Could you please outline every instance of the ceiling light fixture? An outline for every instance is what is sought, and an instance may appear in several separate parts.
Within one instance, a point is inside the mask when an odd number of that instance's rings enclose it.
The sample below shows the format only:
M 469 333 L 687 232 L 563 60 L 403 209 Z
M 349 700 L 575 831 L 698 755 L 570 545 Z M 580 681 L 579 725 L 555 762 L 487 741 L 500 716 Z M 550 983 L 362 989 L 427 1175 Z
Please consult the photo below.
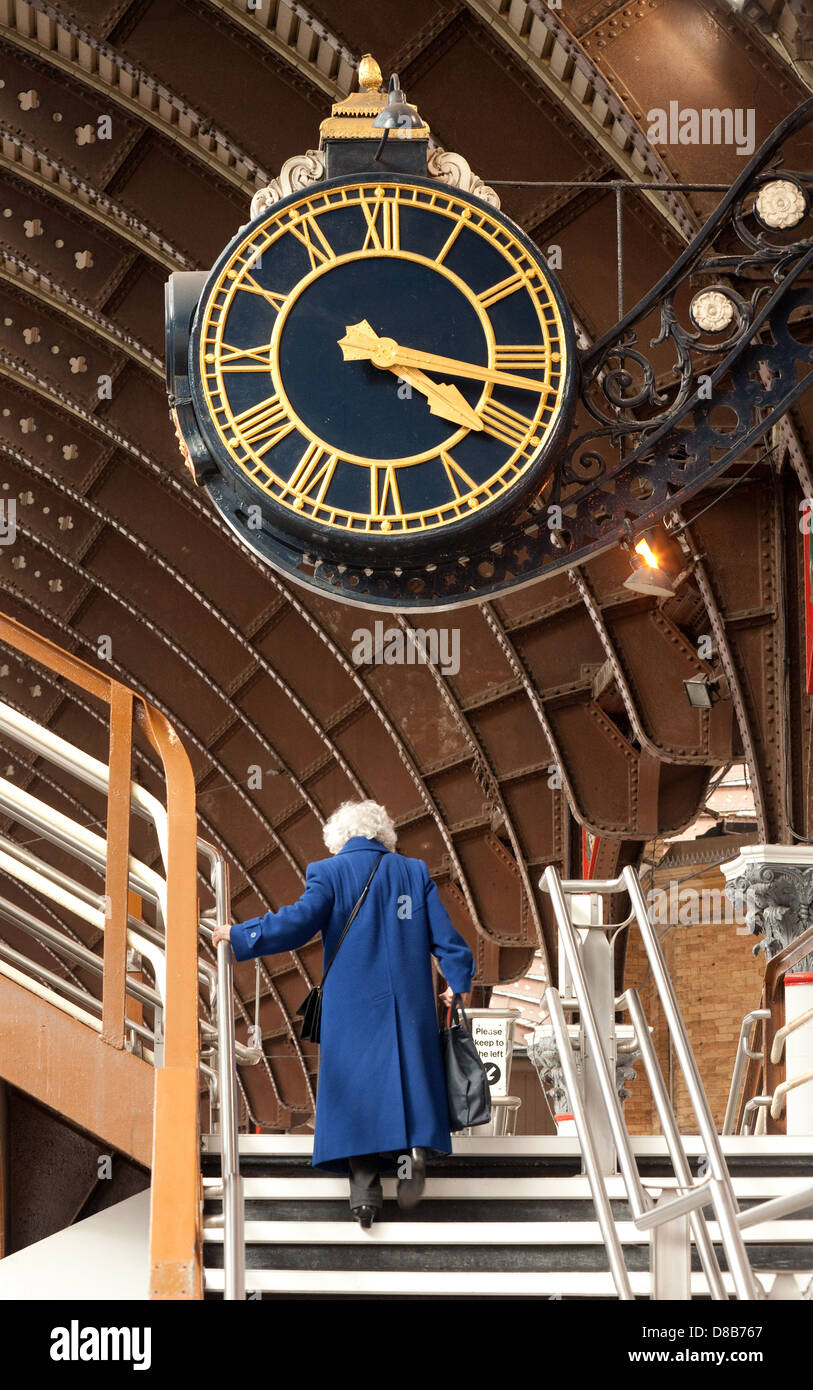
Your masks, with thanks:
M 661 570 L 657 558 L 646 540 L 642 539 L 636 543 L 631 557 L 632 573 L 624 582 L 624 587 L 636 592 L 654 596 L 671 597 L 675 591 L 675 581 Z

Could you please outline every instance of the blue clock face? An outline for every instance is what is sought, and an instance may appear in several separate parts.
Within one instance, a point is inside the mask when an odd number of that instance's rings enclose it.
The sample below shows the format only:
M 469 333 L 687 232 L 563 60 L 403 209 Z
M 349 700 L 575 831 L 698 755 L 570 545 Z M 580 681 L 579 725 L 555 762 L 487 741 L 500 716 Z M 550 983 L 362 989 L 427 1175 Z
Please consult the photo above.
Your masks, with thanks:
M 570 416 L 575 358 L 571 320 L 559 288 L 529 239 L 493 208 L 427 179 L 392 176 L 335 180 L 287 199 L 241 232 L 214 268 L 198 306 L 190 344 L 190 373 L 199 425 L 213 457 L 247 506 L 258 506 L 264 528 L 323 553 L 394 558 L 447 552 L 470 535 L 481 538 L 517 513 L 544 486 Z

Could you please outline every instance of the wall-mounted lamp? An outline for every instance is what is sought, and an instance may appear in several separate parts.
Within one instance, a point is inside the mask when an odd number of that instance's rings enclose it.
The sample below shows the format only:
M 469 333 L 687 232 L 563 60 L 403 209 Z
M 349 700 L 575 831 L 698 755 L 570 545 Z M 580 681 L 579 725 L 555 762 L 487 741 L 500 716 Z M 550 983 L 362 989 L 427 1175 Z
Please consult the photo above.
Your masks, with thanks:
M 712 679 L 706 674 L 701 674 L 683 681 L 687 698 L 692 708 L 710 710 L 713 704 L 721 698 L 718 681 Z
M 624 582 L 624 587 L 643 594 L 670 597 L 675 593 L 675 581 L 660 569 L 657 558 L 648 543 L 642 539 L 635 546 L 630 558 L 632 573 Z

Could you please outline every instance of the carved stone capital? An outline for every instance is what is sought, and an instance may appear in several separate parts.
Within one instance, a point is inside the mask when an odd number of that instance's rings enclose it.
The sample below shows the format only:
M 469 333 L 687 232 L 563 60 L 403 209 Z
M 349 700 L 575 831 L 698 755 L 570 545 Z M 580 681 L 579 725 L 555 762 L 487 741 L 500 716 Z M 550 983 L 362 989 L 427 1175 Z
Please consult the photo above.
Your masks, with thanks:
M 540 1023 L 527 1040 L 527 1054 L 537 1072 L 542 1088 L 548 1099 L 554 1114 L 572 1114 L 572 1104 L 567 1089 L 556 1042 L 550 1023 Z M 633 1030 L 625 1025 L 617 1026 L 615 1080 L 619 1100 L 623 1103 L 631 1094 L 626 1085 L 627 1081 L 634 1081 L 637 1074 L 632 1065 L 641 1055 Z M 569 1034 L 572 1043 L 577 1074 L 581 1081 L 583 1071 L 578 1039 L 579 1030 L 577 1025 L 570 1025 Z
M 813 923 L 813 852 L 805 848 L 774 846 L 748 846 L 732 861 L 721 866 L 727 880 L 725 894 L 740 911 L 744 910 L 746 924 L 751 932 L 760 939 L 754 949 L 755 954 L 763 950 L 769 960 L 790 944 Z M 800 971 L 813 971 L 813 956 L 808 956 L 793 969 Z
M 541 1086 L 548 1100 L 553 1114 L 572 1114 L 572 1105 L 566 1086 L 558 1049 L 550 1024 L 541 1023 L 537 1026 L 527 1040 L 527 1054 L 537 1072 Z M 571 1040 L 576 1042 L 574 1057 L 577 1073 L 581 1079 L 582 1065 L 577 1042 L 578 1029 L 571 1029 Z

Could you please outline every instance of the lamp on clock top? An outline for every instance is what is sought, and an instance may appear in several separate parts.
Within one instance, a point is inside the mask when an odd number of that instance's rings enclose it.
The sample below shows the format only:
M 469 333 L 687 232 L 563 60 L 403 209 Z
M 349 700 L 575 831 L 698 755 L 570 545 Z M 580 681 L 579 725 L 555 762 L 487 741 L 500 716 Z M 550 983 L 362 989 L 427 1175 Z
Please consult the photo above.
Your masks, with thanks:
M 336 105 L 320 129 L 325 175 L 265 209 L 228 244 L 197 295 L 188 344 L 188 410 L 175 416 L 198 478 L 216 499 L 228 495 L 230 518 L 257 545 L 258 532 L 284 546 L 326 559 L 387 566 L 450 557 L 475 543 L 484 547 L 546 486 L 571 419 L 577 367 L 571 318 L 560 287 L 531 240 L 493 205 L 427 175 L 428 129 L 394 77 L 386 94 L 377 65 L 367 57 L 360 67 L 360 90 Z

